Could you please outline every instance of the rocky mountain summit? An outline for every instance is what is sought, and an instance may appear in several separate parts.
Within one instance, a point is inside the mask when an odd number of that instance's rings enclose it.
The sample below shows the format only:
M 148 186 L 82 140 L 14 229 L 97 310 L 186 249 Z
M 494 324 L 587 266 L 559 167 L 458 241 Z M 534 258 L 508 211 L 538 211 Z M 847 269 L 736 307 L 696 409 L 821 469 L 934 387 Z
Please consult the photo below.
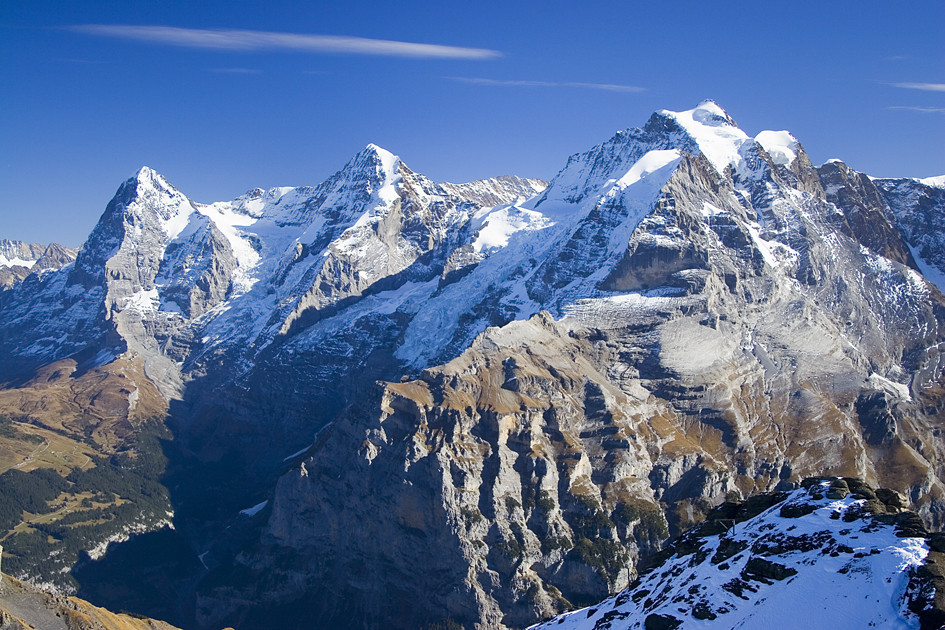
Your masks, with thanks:
M 179 630 L 173 626 L 162 621 L 108 611 L 77 598 L 65 596 L 32 586 L 4 574 L 0 579 L 0 629 L 7 630 Z
M 0 294 L 0 379 L 12 392 L 3 411 L 23 432 L 51 425 L 37 384 L 101 377 L 123 422 L 80 412 L 63 430 L 77 443 L 100 427 L 122 426 L 122 437 L 91 471 L 120 465 L 168 488 L 185 592 L 109 587 L 98 592 L 172 610 L 179 626 L 286 627 L 421 627 L 440 624 L 485 628 L 520 627 L 623 589 L 665 540 L 696 525 L 727 499 L 784 489 L 815 473 L 856 478 L 906 494 L 929 528 L 945 522 L 945 451 L 939 424 L 945 413 L 945 296 L 939 180 L 875 180 L 836 161 L 814 167 L 796 138 L 784 130 L 747 135 L 722 108 L 709 100 L 686 112 L 659 111 L 646 122 L 569 159 L 550 182 L 505 177 L 459 185 L 434 183 L 382 148 L 369 145 L 318 187 L 253 189 L 233 201 L 198 205 L 148 167 L 122 185 L 72 265 L 31 278 Z M 136 433 L 156 421 L 173 431 L 161 454 L 137 459 Z M 110 505 L 135 505 L 116 492 Z M 57 545 L 35 532 L 34 544 Z
M 903 508 L 907 502 L 898 492 L 871 488 L 858 479 L 806 478 L 797 491 L 755 495 L 745 501 L 725 502 L 708 514 L 708 518 L 651 559 L 650 566 L 632 586 L 599 604 L 554 618 L 531 629 L 600 630 L 607 628 L 646 629 L 764 627 L 793 628 L 829 627 L 839 629 L 873 627 L 939 629 L 945 622 L 945 539 L 942 534 L 928 534 L 918 515 Z

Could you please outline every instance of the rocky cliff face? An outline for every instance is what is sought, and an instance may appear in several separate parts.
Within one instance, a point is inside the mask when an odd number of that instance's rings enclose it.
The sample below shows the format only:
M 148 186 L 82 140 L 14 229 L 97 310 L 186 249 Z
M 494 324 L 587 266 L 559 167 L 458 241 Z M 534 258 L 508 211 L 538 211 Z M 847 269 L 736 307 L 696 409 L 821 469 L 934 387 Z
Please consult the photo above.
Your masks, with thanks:
M 449 193 L 484 208 L 524 201 L 542 192 L 547 186 L 548 182 L 538 179 L 527 179 L 514 176 L 505 175 L 497 177 L 461 184 L 443 183 L 439 185 Z
M 925 180 L 907 179 L 881 179 L 873 180 L 890 208 L 890 218 L 900 230 L 924 275 L 937 285 L 939 289 L 945 291 L 945 179 L 940 177 Z

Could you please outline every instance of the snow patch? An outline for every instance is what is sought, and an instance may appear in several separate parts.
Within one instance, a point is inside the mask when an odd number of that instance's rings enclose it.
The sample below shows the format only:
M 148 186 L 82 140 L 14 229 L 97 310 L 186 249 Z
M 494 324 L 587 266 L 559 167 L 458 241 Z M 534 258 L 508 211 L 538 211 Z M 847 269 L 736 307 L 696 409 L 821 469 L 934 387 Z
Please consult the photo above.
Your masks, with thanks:
M 628 172 L 615 183 L 622 188 L 628 187 L 671 164 L 679 161 L 681 154 L 679 150 L 674 149 L 670 150 L 653 150 L 646 153 L 645 155 L 635 162 Z
M 945 272 L 921 257 L 919 249 L 911 245 L 907 245 L 922 274 L 926 280 L 932 283 L 941 291 L 945 294 Z
M 714 205 L 704 200 L 702 211 L 703 216 L 708 217 L 720 215 L 727 213 Z
M 776 164 L 784 166 L 789 166 L 796 159 L 799 146 L 798 142 L 790 132 L 786 131 L 775 131 L 767 130 L 759 133 L 755 139 L 764 149 Z
M 8 258 L 0 253 L 0 267 L 10 267 L 17 266 L 31 268 L 38 261 L 34 260 L 26 260 L 18 258 Z
M 251 517 L 255 515 L 261 511 L 267 504 L 269 500 L 266 500 L 253 506 L 240 511 L 239 513 L 246 516 Z
M 108 349 L 102 349 L 94 356 L 88 364 L 89 368 L 97 368 L 112 362 L 117 358 L 115 354 Z
M 474 221 L 482 221 L 472 245 L 475 251 L 487 253 L 506 246 L 511 236 L 518 232 L 539 230 L 554 224 L 539 212 L 516 206 L 501 206 L 496 208 L 485 209 L 473 217 Z
M 745 522 L 735 523 L 723 536 L 709 536 L 700 541 L 702 561 L 675 554 L 660 567 L 641 577 L 639 584 L 589 608 L 569 612 L 531 628 L 535 629 L 588 630 L 611 626 L 642 630 L 651 616 L 664 615 L 681 622 L 680 628 L 777 628 L 788 630 L 805 630 L 809 628 L 916 628 L 919 622 L 906 607 L 905 598 L 911 573 L 923 564 L 929 550 L 923 538 L 898 538 L 892 526 L 875 526 L 857 519 L 849 522 L 837 517 L 860 508 L 864 502 L 849 495 L 842 500 L 810 499 L 806 490 L 793 491 L 788 500 Z M 779 505 L 813 503 L 813 512 L 797 518 L 781 517 Z M 787 577 L 753 577 L 749 562 L 782 568 Z M 734 549 L 746 549 L 734 555 L 729 551 L 724 562 L 709 561 L 716 552 Z M 710 621 L 694 612 L 700 607 L 713 613 Z M 778 544 L 795 545 L 794 551 L 777 552 Z M 770 551 L 754 552 L 757 545 Z M 818 489 L 826 493 L 826 482 Z
M 312 446 L 306 446 L 300 450 L 286 457 L 281 461 L 287 462 L 301 455 L 307 451 Z
M 164 519 L 154 523 L 139 522 L 130 524 L 123 527 L 117 532 L 106 538 L 86 551 L 92 560 L 97 560 L 104 556 L 107 552 L 108 547 L 113 543 L 121 543 L 127 541 L 133 536 L 137 534 L 147 533 L 161 530 L 166 528 L 173 529 L 173 523 L 169 520 Z
M 896 396 L 900 399 L 906 401 L 911 401 L 911 397 L 909 389 L 907 385 L 894 382 L 875 373 L 870 373 L 868 380 L 872 386 L 883 390 Z
M 148 290 L 140 290 L 126 299 L 122 309 L 128 311 L 135 311 L 141 313 L 149 313 L 157 310 L 160 303 L 160 297 L 157 289 L 153 288 Z
M 399 169 L 400 159 L 388 151 L 373 144 L 369 144 L 367 148 L 374 151 L 380 160 L 383 169 L 384 183 L 380 190 L 377 192 L 379 198 L 388 204 L 392 203 L 398 197 L 396 186 L 401 180 Z

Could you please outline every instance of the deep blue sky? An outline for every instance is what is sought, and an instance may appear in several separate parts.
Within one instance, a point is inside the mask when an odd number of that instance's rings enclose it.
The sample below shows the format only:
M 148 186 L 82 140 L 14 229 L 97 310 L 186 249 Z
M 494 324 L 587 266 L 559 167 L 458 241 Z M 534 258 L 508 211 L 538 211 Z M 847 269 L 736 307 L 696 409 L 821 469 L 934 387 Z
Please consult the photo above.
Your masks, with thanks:
M 242 2 L 200 1 L 101 2 L 2 0 L 0 14 L 0 237 L 80 245 L 120 183 L 144 164 L 156 169 L 188 196 L 202 202 L 231 199 L 252 187 L 318 184 L 371 141 L 401 156 L 410 167 L 438 181 L 464 181 L 507 173 L 550 179 L 573 152 L 583 151 L 623 128 L 641 126 L 655 109 L 689 109 L 705 98 L 715 98 L 751 136 L 764 129 L 789 129 L 803 143 L 815 164 L 836 157 L 871 175 L 928 177 L 945 173 L 945 2 L 636 2 L 632 1 L 450 2 Z M 306 48 L 313 41 L 242 32 L 226 34 L 220 48 L 205 48 L 206 34 L 187 30 L 163 31 L 163 43 L 154 30 L 128 30 L 129 26 L 223 29 L 283 34 L 344 36 L 476 49 L 448 51 L 460 58 L 402 56 L 397 46 L 366 55 Z M 255 40 L 256 49 L 233 50 L 233 45 Z

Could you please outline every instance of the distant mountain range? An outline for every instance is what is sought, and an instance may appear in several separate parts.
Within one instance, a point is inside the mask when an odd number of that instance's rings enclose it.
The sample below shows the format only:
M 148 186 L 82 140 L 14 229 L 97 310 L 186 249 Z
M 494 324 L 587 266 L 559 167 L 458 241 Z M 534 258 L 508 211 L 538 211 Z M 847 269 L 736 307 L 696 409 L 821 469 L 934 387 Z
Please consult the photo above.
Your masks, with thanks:
M 793 489 L 806 477 L 826 474 L 858 479 L 905 494 L 927 526 L 937 530 L 945 520 L 945 359 L 945 179 L 873 179 L 836 160 L 814 167 L 799 141 L 784 130 L 747 135 L 718 104 L 708 101 L 687 112 L 665 111 L 568 160 L 550 183 L 507 176 L 464 184 L 434 183 L 385 150 L 371 144 L 319 186 L 252 190 L 232 201 L 198 205 L 148 167 L 123 183 L 73 262 L 22 278 L 0 294 L 0 471 L 0 482 L 16 500 L 6 514 L 5 571 L 76 591 L 97 604 L 148 614 L 187 628 L 430 627 L 523 627 L 573 607 L 599 601 L 635 580 L 638 565 L 732 498 Z M 37 252 L 17 245 L 3 260 L 26 262 Z
M 39 271 L 49 269 L 57 269 L 75 260 L 77 251 L 55 243 L 46 246 L 36 243 L 29 243 L 0 239 L 0 290 L 9 288 L 30 274 Z

